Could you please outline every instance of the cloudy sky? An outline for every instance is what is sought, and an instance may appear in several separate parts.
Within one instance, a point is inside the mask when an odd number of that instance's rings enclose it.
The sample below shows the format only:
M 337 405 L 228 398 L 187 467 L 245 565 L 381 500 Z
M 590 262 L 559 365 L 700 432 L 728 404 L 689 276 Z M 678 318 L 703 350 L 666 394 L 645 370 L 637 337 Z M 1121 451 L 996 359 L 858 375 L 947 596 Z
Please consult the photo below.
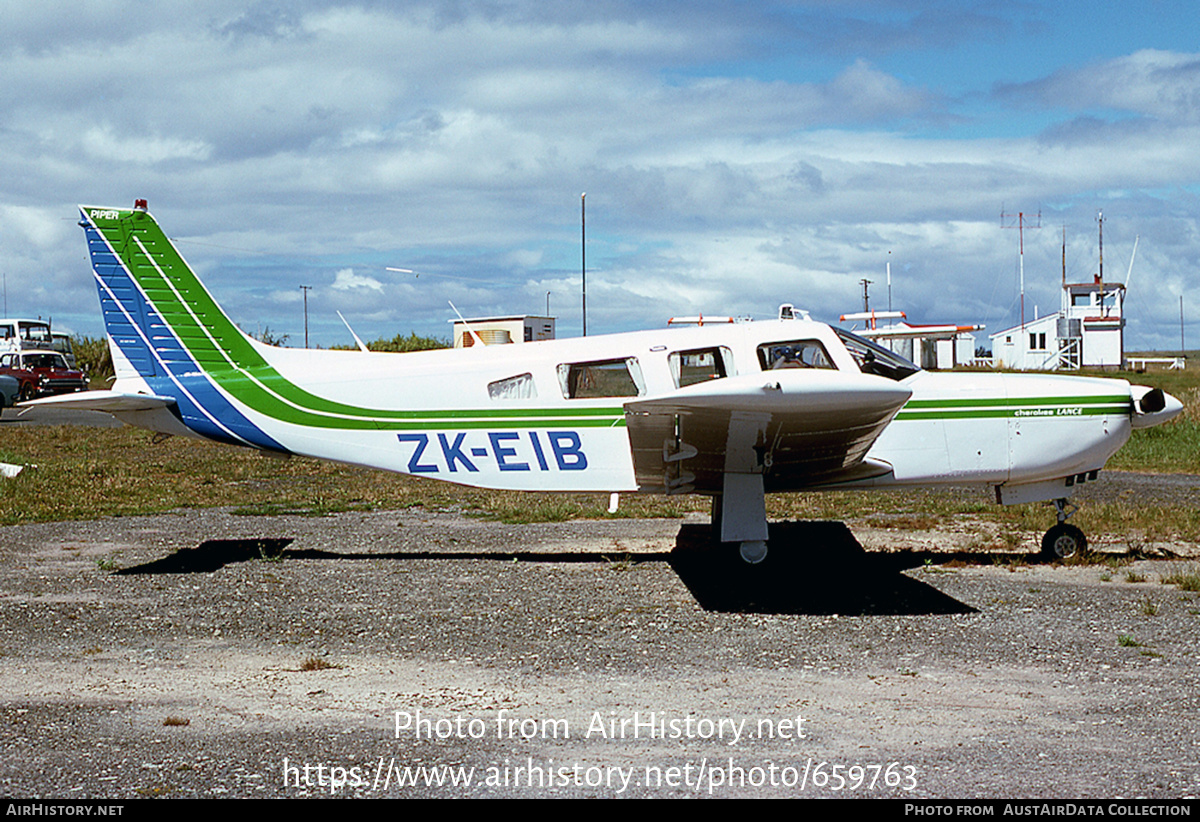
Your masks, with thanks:
M 892 303 L 918 322 L 980 322 L 994 332 L 1019 321 L 1017 213 L 1042 227 L 1025 231 L 1026 316 L 1058 310 L 1064 227 L 1068 278 L 1088 280 L 1097 269 L 1097 212 L 1104 211 L 1105 279 L 1123 281 L 1140 235 L 1130 283 L 1128 349 L 1178 347 L 1181 294 L 1189 347 L 1200 343 L 1200 37 L 1193 4 L 1182 2 L 758 2 L 593 0 L 456 2 L 28 2 L 15 1 L 0 10 L 0 257 L 8 316 L 52 316 L 59 327 L 95 336 L 103 330 L 75 204 L 128 206 L 142 197 L 237 323 L 303 341 L 302 285 L 307 285 L 312 344 L 350 344 L 337 309 L 364 339 L 410 332 L 447 336 L 452 302 L 466 315 L 545 312 L 547 296 L 563 337 L 580 332 L 580 193 L 587 192 L 588 333 L 660 327 L 669 316 L 701 312 L 768 317 L 789 301 L 828 321 L 862 306 L 862 278 L 870 279 L 871 307 L 886 308 L 885 266 L 892 262 Z

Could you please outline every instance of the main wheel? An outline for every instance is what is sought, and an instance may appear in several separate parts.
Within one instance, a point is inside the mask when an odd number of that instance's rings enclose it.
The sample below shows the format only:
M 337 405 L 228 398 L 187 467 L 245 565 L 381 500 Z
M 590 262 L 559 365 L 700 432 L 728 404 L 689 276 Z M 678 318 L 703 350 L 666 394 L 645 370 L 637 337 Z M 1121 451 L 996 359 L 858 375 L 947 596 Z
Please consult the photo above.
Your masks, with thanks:
M 761 563 L 766 557 L 768 553 L 768 546 L 766 541 L 756 540 L 742 542 L 739 547 L 739 553 L 741 557 L 746 563 L 754 565 Z
M 35 390 L 32 383 L 27 382 L 21 386 L 19 399 L 22 402 L 28 401 L 34 399 L 35 395 Z
M 1078 527 L 1065 523 L 1059 523 L 1047 531 L 1042 540 L 1042 557 L 1048 561 L 1068 559 L 1080 556 L 1086 552 L 1087 546 L 1086 536 Z

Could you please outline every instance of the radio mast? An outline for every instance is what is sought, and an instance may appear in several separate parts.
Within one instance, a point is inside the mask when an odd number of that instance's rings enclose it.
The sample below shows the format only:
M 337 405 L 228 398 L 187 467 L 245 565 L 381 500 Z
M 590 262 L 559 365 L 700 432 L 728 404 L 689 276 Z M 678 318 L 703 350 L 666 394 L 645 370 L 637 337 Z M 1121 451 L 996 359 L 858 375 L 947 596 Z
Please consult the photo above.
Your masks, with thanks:
M 1001 228 L 1017 228 L 1019 232 L 1020 246 L 1019 264 L 1020 270 L 1020 298 L 1021 328 L 1023 333 L 1025 322 L 1024 296 L 1025 288 L 1023 254 L 1023 232 L 1025 227 L 1036 228 L 1041 228 L 1041 213 L 1039 208 L 1036 218 L 1036 225 L 1029 225 L 1023 211 L 1014 216 L 1010 213 L 1004 212 L 1002 207 L 1001 218 Z

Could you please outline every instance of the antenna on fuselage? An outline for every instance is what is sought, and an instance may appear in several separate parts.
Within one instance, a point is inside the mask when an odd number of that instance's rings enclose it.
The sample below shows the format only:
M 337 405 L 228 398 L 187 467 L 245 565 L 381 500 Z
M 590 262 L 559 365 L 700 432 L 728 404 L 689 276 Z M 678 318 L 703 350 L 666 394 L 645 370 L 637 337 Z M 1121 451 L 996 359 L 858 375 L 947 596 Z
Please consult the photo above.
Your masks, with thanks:
M 465 330 L 473 337 L 478 344 L 482 346 L 486 345 L 482 338 L 478 335 L 463 316 L 454 305 L 453 302 L 448 300 L 450 306 L 457 316 L 459 320 L 463 325 Z
M 353 330 L 348 322 L 341 313 L 340 311 L 336 311 L 337 314 L 342 321 L 347 327 L 360 351 L 367 353 L 371 353 L 370 350 L 363 342 Z

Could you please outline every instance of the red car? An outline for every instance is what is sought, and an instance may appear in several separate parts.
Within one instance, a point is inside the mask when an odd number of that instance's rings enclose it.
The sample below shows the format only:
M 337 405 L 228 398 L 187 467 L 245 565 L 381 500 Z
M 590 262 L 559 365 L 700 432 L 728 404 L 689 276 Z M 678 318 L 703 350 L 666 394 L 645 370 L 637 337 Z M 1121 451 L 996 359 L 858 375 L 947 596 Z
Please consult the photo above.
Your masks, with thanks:
M 88 386 L 86 375 L 81 371 L 70 368 L 60 352 L 41 350 L 26 350 L 19 352 L 11 352 L 0 355 L 0 375 L 8 375 L 18 380 L 20 401 L 27 401 L 40 396 L 67 393 L 85 390 Z

